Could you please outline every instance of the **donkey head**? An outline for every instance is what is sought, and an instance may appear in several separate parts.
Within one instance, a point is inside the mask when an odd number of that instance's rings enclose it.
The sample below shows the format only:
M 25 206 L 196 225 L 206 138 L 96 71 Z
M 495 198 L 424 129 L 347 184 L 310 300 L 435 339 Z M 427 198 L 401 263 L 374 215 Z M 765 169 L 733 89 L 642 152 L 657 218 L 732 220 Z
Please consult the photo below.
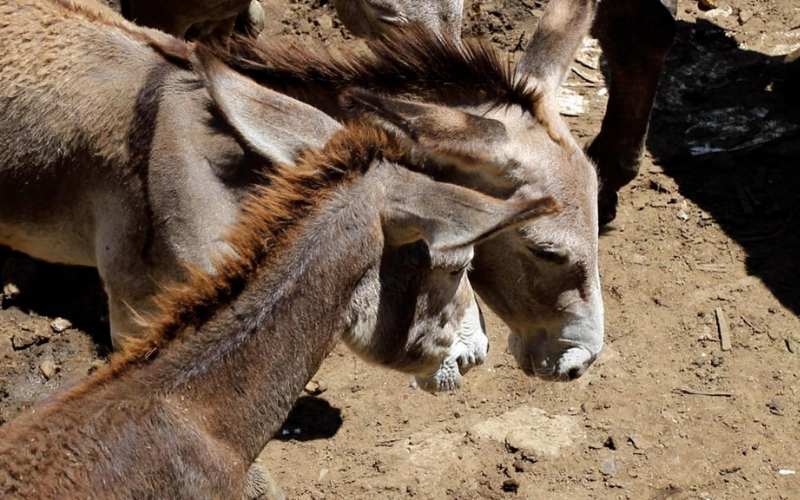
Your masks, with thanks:
M 480 311 L 466 273 L 474 255 L 474 246 L 519 228 L 536 218 L 560 211 L 560 206 L 549 197 L 529 198 L 510 201 L 493 198 L 470 189 L 436 181 L 415 171 L 421 167 L 393 141 L 400 152 L 390 161 L 377 154 L 378 164 L 366 176 L 379 176 L 365 185 L 380 188 L 382 196 L 373 197 L 380 206 L 364 208 L 379 210 L 383 236 L 376 246 L 382 249 L 380 265 L 369 269 L 360 280 L 351 302 L 348 325 L 342 337 L 351 349 L 366 360 L 416 375 L 418 384 L 426 390 L 449 390 L 463 385 L 462 374 L 471 367 L 484 361 L 488 351 L 488 341 Z M 302 152 L 323 148 L 330 138 L 344 127 L 319 110 L 261 86 L 226 66 L 209 54 L 199 51 L 195 64 L 217 109 L 239 138 L 254 153 L 275 164 L 293 165 Z M 344 231 L 352 223 L 345 218 L 336 222 Z
M 353 88 L 344 97 L 343 104 L 359 113 L 370 115 L 387 130 L 408 140 L 409 147 L 431 164 L 431 175 L 496 196 L 514 200 L 536 199 L 547 193 L 564 203 L 561 214 L 529 222 L 515 231 L 508 231 L 478 246 L 470 277 L 476 291 L 510 328 L 509 347 L 523 370 L 546 378 L 569 379 L 581 376 L 598 355 L 603 345 L 604 319 L 598 268 L 597 198 L 598 184 L 595 168 L 579 148 L 558 113 L 555 96 L 576 49 L 591 23 L 594 2 L 590 0 L 551 1 L 537 31 L 516 68 L 516 83 L 528 91 L 507 102 L 479 102 L 473 98 L 457 96 L 442 105 L 389 98 Z M 386 57 L 403 48 L 389 40 L 375 44 L 377 54 Z
M 384 238 L 381 264 L 364 275 L 355 291 L 353 317 L 343 339 L 350 348 L 366 360 L 416 375 L 418 386 L 431 391 L 455 389 L 464 384 L 461 375 L 471 367 L 484 361 L 489 347 L 482 316 L 467 276 L 467 270 L 474 255 L 474 246 L 520 226 L 539 216 L 557 212 L 560 207 L 550 198 L 511 202 L 495 199 L 472 190 L 430 179 L 424 176 L 391 163 L 384 166 L 380 186 L 391 194 L 378 209 L 381 214 Z

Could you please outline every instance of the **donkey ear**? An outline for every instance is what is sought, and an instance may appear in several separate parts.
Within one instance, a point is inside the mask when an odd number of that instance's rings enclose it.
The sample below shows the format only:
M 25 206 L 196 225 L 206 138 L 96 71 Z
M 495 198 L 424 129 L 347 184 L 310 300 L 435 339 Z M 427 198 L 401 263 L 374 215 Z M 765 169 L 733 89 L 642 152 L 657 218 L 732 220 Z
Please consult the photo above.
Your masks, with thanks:
M 507 142 L 507 133 L 504 124 L 497 120 L 483 117 L 445 106 L 400 100 L 381 96 L 360 88 L 350 88 L 340 96 L 340 105 L 353 115 L 361 117 L 366 115 L 387 132 L 410 142 L 409 146 L 416 152 L 435 159 L 441 164 L 456 165 L 460 170 L 492 169 L 488 166 L 504 167 L 503 147 Z
M 517 74 L 531 76 L 533 81 L 541 90 L 553 92 L 560 86 L 570 66 L 576 50 L 589 30 L 594 14 L 595 0 L 550 0 L 534 34 L 517 66 Z
M 256 152 L 274 163 L 293 165 L 299 153 L 310 148 L 321 148 L 334 133 L 342 128 L 341 124 L 318 109 L 266 88 L 233 70 L 209 54 L 199 51 L 197 59 L 207 88 L 215 104 L 226 120 L 241 138 Z
M 516 228 L 532 219 L 561 212 L 561 206 L 551 197 L 529 200 L 507 201 L 491 197 L 478 192 L 452 184 L 434 181 L 420 174 L 413 174 L 408 177 L 413 187 L 399 183 L 392 183 L 391 207 L 386 232 L 387 239 L 391 244 L 400 245 L 424 239 L 432 249 L 443 250 L 477 244 L 501 232 Z

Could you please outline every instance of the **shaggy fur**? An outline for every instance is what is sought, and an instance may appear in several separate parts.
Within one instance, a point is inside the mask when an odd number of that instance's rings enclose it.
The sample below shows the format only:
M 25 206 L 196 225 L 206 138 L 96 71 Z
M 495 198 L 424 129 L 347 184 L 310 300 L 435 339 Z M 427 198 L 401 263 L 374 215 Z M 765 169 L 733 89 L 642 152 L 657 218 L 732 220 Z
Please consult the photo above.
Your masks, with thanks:
M 334 136 L 324 150 L 303 156 L 296 167 L 281 167 L 248 201 L 227 241 L 237 254 L 218 261 L 213 275 L 193 268 L 187 283 L 165 291 L 157 298 L 164 312 L 149 324 L 150 336 L 129 346 L 128 353 L 114 357 L 110 366 L 51 402 L 36 406 L 0 430 L 0 494 L 3 498 L 240 499 L 248 487 L 248 468 L 287 415 L 299 391 L 319 367 L 340 336 L 356 318 L 373 326 L 373 334 L 389 343 L 441 342 L 437 337 L 462 320 L 462 312 L 449 310 L 453 303 L 437 305 L 429 300 L 438 290 L 422 290 L 416 277 L 427 274 L 441 275 L 437 282 L 452 302 L 465 291 L 472 298 L 463 273 L 451 278 L 452 269 L 440 269 L 416 254 L 421 246 L 399 243 L 418 263 L 415 271 L 398 282 L 391 278 L 391 260 L 383 254 L 394 251 L 389 234 L 410 234 L 409 244 L 428 233 L 430 259 L 453 258 L 451 264 L 463 269 L 472 253 L 470 242 L 503 230 L 512 230 L 530 218 L 557 212 L 559 206 L 551 199 L 509 204 L 422 177 L 390 162 L 403 160 L 402 150 L 382 132 L 354 126 Z M 372 279 L 380 280 L 367 287 L 380 295 L 365 298 L 354 291 Z M 453 197 L 462 203 L 455 210 L 438 202 Z M 440 238 L 454 248 L 436 250 Z M 431 212 L 430 218 L 404 215 Z M 474 223 L 480 230 L 464 230 Z
M 603 307 L 597 262 L 598 226 L 597 201 L 598 183 L 595 168 L 581 151 L 558 112 L 556 93 L 592 20 L 595 6 L 594 0 L 554 0 L 549 3 L 538 28 L 517 65 L 501 55 L 487 43 L 474 40 L 457 41 L 414 27 L 371 42 L 372 54 L 309 50 L 301 46 L 279 47 L 267 40 L 240 39 L 226 46 L 215 46 L 210 49 L 228 64 L 262 84 L 320 108 L 333 117 L 370 119 L 394 133 L 404 136 L 410 148 L 424 146 L 423 157 L 435 177 L 500 197 L 523 198 L 548 194 L 565 201 L 562 215 L 535 223 L 516 236 L 509 235 L 479 247 L 472 276 L 478 292 L 514 332 L 508 342 L 524 370 L 548 378 L 573 378 L 582 375 L 602 349 L 604 330 Z M 438 165 L 457 166 L 442 173 Z

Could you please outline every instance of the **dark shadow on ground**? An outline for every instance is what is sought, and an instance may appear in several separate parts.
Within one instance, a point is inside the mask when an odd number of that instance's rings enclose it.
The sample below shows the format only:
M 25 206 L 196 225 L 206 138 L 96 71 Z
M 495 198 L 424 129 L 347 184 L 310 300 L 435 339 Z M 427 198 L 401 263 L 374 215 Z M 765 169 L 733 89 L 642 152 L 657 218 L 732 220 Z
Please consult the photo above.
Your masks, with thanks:
M 101 352 L 110 352 L 111 347 L 109 333 L 107 299 L 96 269 L 92 268 L 51 264 L 34 259 L 0 246 L 0 275 L 2 287 L 8 292 L 7 286 L 12 284 L 15 289 L 13 295 L 3 294 L 0 302 L 4 310 L 15 309 L 21 314 L 54 318 L 61 317 L 70 321 L 73 326 L 88 333 L 96 343 Z
M 298 399 L 275 439 L 286 441 L 307 441 L 330 438 L 336 435 L 343 423 L 340 409 L 332 407 L 327 401 L 319 397 L 303 396 Z
M 798 68 L 784 63 L 783 57 L 773 57 L 739 48 L 734 38 L 727 36 L 725 30 L 711 22 L 699 20 L 696 24 L 679 22 L 677 39 L 668 57 L 651 123 L 647 146 L 657 164 L 678 183 L 681 195 L 691 200 L 713 217 L 709 220 L 695 218 L 689 222 L 697 225 L 717 224 L 746 251 L 748 272 L 760 278 L 780 302 L 796 314 L 800 313 L 800 173 L 800 81 Z

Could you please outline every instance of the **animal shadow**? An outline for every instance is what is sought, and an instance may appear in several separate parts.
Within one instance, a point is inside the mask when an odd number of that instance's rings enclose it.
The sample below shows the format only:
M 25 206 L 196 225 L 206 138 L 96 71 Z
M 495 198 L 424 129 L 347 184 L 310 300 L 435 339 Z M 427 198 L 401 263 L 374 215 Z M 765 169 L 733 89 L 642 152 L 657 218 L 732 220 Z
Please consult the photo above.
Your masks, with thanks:
M 771 56 L 741 48 L 735 38 L 712 22 L 698 19 L 697 24 L 678 22 L 678 35 L 665 64 L 646 145 L 658 165 L 677 182 L 681 195 L 691 200 L 710 216 L 711 220 L 695 219 L 687 221 L 702 228 L 704 224 L 716 224 L 745 251 L 748 273 L 761 279 L 782 305 L 800 314 L 800 289 L 796 286 L 800 272 L 800 159 L 800 62 L 785 65 L 783 56 Z
M 340 409 L 332 407 L 328 401 L 319 397 L 309 396 L 303 396 L 298 399 L 275 438 L 282 441 L 307 441 L 330 438 L 336 435 L 343 423 Z
M 52 264 L 37 260 L 0 246 L 0 275 L 2 286 L 8 292 L 8 286 L 12 285 L 14 289 L 13 295 L 5 294 L 2 298 L 2 309 L 18 309 L 22 314 L 43 316 L 52 318 L 61 317 L 70 321 L 73 326 L 88 333 L 103 352 L 109 353 L 111 349 L 109 334 L 107 298 L 97 271 L 93 268 Z

